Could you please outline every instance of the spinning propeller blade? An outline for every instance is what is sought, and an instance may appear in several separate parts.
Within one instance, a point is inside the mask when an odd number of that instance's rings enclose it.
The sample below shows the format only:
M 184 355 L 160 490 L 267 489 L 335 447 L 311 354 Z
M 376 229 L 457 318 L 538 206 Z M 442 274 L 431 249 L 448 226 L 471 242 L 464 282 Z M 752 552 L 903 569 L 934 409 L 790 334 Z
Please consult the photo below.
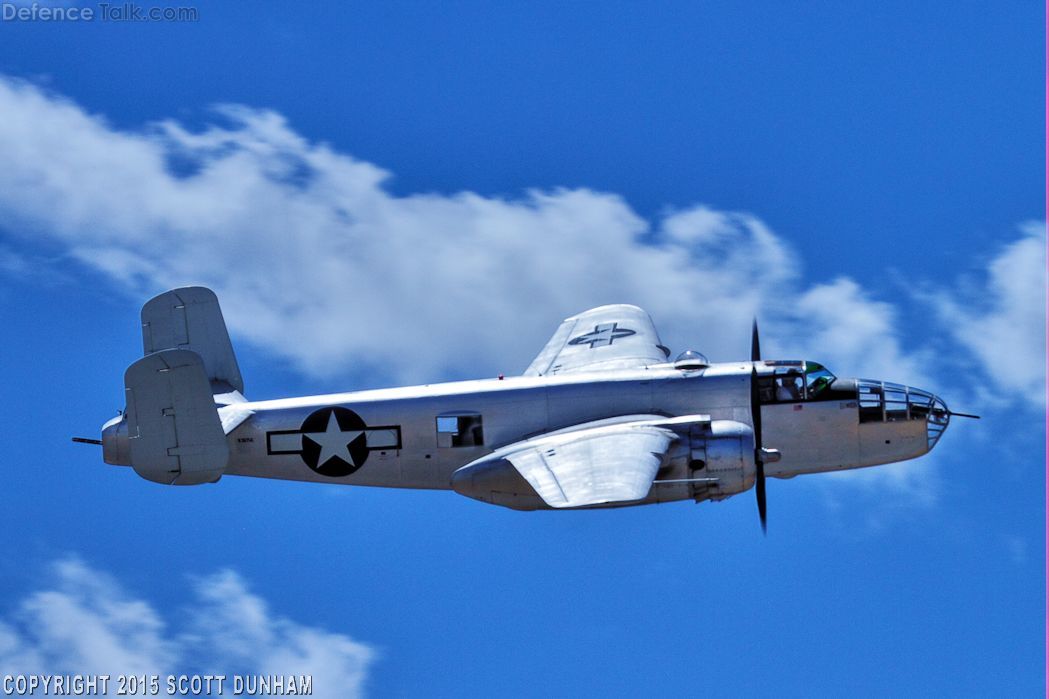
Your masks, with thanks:
M 763 443 L 762 438 L 761 412 L 760 408 L 758 384 L 758 375 L 756 369 L 756 364 L 760 359 L 760 346 L 758 326 L 755 318 L 753 323 L 752 336 L 751 359 L 755 364 L 752 368 L 751 387 L 751 399 L 752 421 L 754 433 L 756 474 L 755 489 L 760 521 L 763 532 L 767 535 L 767 513 Z

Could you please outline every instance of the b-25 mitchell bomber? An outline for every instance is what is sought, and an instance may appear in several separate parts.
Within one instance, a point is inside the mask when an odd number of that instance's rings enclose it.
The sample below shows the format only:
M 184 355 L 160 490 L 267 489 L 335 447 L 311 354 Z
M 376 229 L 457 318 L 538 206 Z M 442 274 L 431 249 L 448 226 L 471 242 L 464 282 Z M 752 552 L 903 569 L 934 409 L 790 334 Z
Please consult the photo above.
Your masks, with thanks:
M 750 361 L 711 363 L 700 353 L 686 350 L 671 361 L 648 313 L 633 305 L 604 305 L 567 318 L 521 376 L 262 401 L 249 401 L 216 296 L 203 286 L 167 291 L 147 302 L 141 312 L 144 355 L 125 371 L 126 410 L 103 426 L 101 440 L 75 439 L 102 445 L 105 463 L 130 466 L 144 479 L 172 486 L 217 482 L 224 474 L 350 485 L 449 490 L 481 501 L 520 510 L 619 507 L 684 500 L 720 500 L 754 488 L 763 529 L 766 521 L 766 479 L 872 466 L 919 457 L 935 447 L 953 415 L 942 400 L 926 391 L 882 381 L 838 378 L 814 361 L 762 359 L 755 321 Z

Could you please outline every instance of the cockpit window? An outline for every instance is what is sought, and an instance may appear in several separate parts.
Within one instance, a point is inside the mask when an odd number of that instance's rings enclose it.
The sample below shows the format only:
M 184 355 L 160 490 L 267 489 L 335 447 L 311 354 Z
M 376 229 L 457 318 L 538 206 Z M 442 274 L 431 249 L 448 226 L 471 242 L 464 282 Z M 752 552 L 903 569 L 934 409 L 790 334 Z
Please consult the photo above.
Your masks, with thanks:
M 807 398 L 812 399 L 818 398 L 819 394 L 829 387 L 836 377 L 824 367 L 820 364 L 815 362 L 806 362 L 806 386 Z
M 792 363 L 788 365 L 779 365 L 774 368 L 772 374 L 760 376 L 758 380 L 759 401 L 766 404 L 799 402 L 805 399 L 805 387 L 804 376 L 801 362 Z
M 772 373 L 760 376 L 758 382 L 760 402 L 764 404 L 781 403 L 792 403 L 806 401 L 838 400 L 842 398 L 829 389 L 836 377 L 821 364 L 812 362 L 778 360 L 765 362 L 766 366 L 774 367 Z
M 804 387 L 802 379 L 800 375 L 792 374 L 788 374 L 783 376 L 777 376 L 775 380 L 776 400 L 782 402 L 789 402 L 804 400 Z

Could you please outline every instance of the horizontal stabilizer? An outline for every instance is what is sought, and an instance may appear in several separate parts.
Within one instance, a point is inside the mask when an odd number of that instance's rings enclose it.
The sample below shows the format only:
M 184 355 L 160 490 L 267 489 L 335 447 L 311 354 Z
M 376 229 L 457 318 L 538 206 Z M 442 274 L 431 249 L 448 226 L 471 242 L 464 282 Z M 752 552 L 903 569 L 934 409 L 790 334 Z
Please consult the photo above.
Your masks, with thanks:
M 244 392 L 243 382 L 217 298 L 213 291 L 204 287 L 184 287 L 165 292 L 153 298 L 144 305 L 141 312 L 144 351 L 146 355 L 169 349 L 193 350 L 202 359 L 205 374 L 212 386 L 211 393 Z
M 224 430 L 214 401 L 202 358 L 194 352 L 186 350 L 164 350 L 146 356 L 133 364 L 125 371 L 125 386 L 127 405 L 128 440 L 131 466 L 143 478 L 159 483 L 185 485 L 217 481 L 225 470 L 230 454 Z

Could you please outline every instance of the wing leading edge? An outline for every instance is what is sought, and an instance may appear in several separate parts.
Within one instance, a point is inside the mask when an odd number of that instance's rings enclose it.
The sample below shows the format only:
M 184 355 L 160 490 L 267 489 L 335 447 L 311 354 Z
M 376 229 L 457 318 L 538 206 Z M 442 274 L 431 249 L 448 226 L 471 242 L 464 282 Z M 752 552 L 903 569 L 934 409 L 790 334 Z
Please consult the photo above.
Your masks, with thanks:
M 670 352 L 661 343 L 649 314 L 637 306 L 618 304 L 598 307 L 565 319 L 540 353 L 525 371 L 524 376 L 537 376 L 575 372 L 622 369 L 635 369 L 665 362 Z

